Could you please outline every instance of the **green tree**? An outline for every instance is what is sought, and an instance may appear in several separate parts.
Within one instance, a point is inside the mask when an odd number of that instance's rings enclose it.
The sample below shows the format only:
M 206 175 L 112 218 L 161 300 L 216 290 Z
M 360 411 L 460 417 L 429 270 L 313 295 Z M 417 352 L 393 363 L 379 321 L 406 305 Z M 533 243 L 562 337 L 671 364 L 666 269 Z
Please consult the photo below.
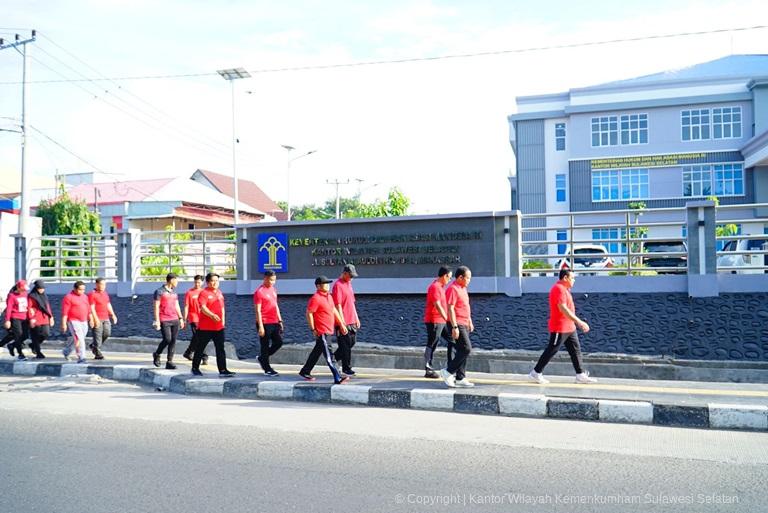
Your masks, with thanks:
M 720 224 L 716 225 L 716 237 L 725 237 L 737 235 L 739 230 L 737 225 L 732 223 L 726 224 Z M 710 196 L 705 199 L 715 202 L 715 207 L 718 207 L 720 203 L 718 196 Z
M 369 203 L 362 203 L 358 197 L 340 197 L 339 202 L 339 208 L 342 218 L 365 218 L 402 216 L 407 215 L 411 200 L 395 187 L 390 190 L 386 200 L 380 200 Z M 336 206 L 335 197 L 326 201 L 324 205 L 320 206 L 309 204 L 292 207 L 292 221 L 331 219 L 335 218 Z M 285 211 L 287 207 L 286 202 L 278 202 L 278 206 Z

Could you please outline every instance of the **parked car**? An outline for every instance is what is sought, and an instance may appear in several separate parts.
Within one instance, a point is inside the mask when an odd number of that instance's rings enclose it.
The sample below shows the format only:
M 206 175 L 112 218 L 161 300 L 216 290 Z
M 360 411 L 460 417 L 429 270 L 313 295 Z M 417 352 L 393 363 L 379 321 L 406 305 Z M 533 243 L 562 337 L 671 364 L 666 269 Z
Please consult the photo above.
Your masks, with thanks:
M 573 265 L 573 269 L 579 272 L 579 274 L 595 274 L 597 273 L 583 272 L 580 271 L 587 271 L 608 269 L 613 266 L 612 260 L 607 254 L 608 252 L 604 246 L 600 245 L 576 245 L 573 250 L 574 258 Z M 564 254 L 554 265 L 555 269 L 559 270 L 563 265 L 570 266 L 570 257 Z
M 677 240 L 660 240 L 643 242 L 643 255 L 641 259 L 644 266 L 650 268 L 682 268 L 678 270 L 674 269 L 662 270 L 658 271 L 659 274 L 670 273 L 682 273 L 686 272 L 687 264 L 687 245 L 685 241 Z M 669 255 L 645 256 L 646 253 L 685 253 L 685 255 Z
M 734 274 L 757 274 L 768 273 L 768 270 L 756 269 L 754 267 L 768 266 L 768 253 L 757 253 L 762 251 L 768 251 L 768 239 L 742 239 L 728 241 L 723 248 L 723 253 L 749 251 L 757 252 L 753 255 L 743 254 L 723 254 L 718 257 L 718 267 L 739 267 L 740 269 L 725 270 Z

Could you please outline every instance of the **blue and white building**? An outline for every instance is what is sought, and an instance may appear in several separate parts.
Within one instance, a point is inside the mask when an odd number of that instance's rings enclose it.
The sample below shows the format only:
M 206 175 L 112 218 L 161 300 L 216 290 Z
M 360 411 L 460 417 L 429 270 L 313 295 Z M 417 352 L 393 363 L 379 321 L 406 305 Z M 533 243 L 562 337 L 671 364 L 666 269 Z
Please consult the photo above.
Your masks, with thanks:
M 682 69 L 557 93 L 516 98 L 517 113 L 509 116 L 510 140 L 516 156 L 516 179 L 512 179 L 512 207 L 526 213 L 595 212 L 595 216 L 580 216 L 581 223 L 599 224 L 600 211 L 626 209 L 631 202 L 645 202 L 646 208 L 681 207 L 693 200 L 717 196 L 721 205 L 768 203 L 768 55 L 734 55 Z M 619 228 L 592 228 L 573 234 L 578 239 L 618 239 L 623 236 Z M 652 227 L 650 237 L 685 238 L 683 226 Z M 731 219 L 748 220 L 767 213 L 754 208 L 728 209 L 727 214 Z M 739 230 L 746 235 L 767 232 L 763 222 L 739 222 Z M 549 228 L 566 228 L 569 219 L 554 217 L 546 220 Z M 554 241 L 565 238 L 562 230 L 547 230 L 547 240 Z M 654 214 L 648 213 L 643 222 L 652 222 Z M 550 244 L 550 255 L 558 247 Z

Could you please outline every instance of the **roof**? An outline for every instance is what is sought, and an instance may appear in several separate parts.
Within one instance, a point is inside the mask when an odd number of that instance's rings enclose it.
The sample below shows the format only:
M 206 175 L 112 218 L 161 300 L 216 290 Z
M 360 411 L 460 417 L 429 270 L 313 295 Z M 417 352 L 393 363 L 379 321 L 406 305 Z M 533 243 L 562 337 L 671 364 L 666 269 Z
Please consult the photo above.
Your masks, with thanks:
M 278 217 L 283 212 L 277 204 L 261 189 L 253 182 L 238 178 L 238 191 L 239 201 L 259 210 L 260 211 Z M 232 198 L 234 197 L 233 177 L 207 170 L 199 169 L 192 175 L 191 179 L 197 181 L 201 178 L 200 182 L 211 186 L 223 194 Z

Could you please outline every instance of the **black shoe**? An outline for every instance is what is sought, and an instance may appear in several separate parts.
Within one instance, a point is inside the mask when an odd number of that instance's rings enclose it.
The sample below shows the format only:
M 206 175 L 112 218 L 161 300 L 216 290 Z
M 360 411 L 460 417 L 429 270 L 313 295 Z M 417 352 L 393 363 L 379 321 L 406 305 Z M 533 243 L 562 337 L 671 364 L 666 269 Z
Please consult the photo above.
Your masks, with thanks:
M 41 352 L 38 352 L 35 357 L 35 359 L 45 359 L 45 355 Z
M 192 374 L 196 376 L 203 376 L 203 373 L 198 369 L 193 368 L 191 371 Z
M 102 360 L 105 358 L 104 357 L 100 350 L 97 346 L 91 344 L 91 348 L 94 355 L 94 359 L 98 360 Z
M 209 356 L 206 354 L 205 353 L 202 357 L 201 362 L 202 365 L 208 365 Z
M 188 350 L 183 353 L 183 358 L 184 358 L 191 361 L 192 359 L 193 361 L 193 352 L 188 349 Z
M 270 370 L 265 371 L 265 375 L 272 377 L 276 377 L 280 375 L 279 374 L 276 370 L 272 369 L 268 369 Z
M 20 353 L 17 358 L 20 361 L 27 361 L 27 357 L 22 353 Z
M 161 365 L 160 356 L 158 353 L 154 353 L 152 354 L 153 358 L 153 365 L 156 367 L 160 367 Z
M 342 373 L 348 376 L 355 376 L 356 374 L 356 372 L 350 368 L 351 369 L 342 370 Z
M 165 368 L 168 370 L 173 370 L 177 369 L 177 366 L 171 362 L 167 362 Z
M 220 377 L 225 378 L 233 377 L 237 374 L 233 372 L 227 370 L 227 371 L 220 372 L 219 375 Z
M 424 376 L 426 378 L 435 379 L 439 379 L 439 375 L 433 370 L 429 369 L 427 369 Z
M 299 376 L 301 376 L 304 380 L 309 381 L 314 381 L 317 379 L 309 373 L 301 372 L 299 372 Z

